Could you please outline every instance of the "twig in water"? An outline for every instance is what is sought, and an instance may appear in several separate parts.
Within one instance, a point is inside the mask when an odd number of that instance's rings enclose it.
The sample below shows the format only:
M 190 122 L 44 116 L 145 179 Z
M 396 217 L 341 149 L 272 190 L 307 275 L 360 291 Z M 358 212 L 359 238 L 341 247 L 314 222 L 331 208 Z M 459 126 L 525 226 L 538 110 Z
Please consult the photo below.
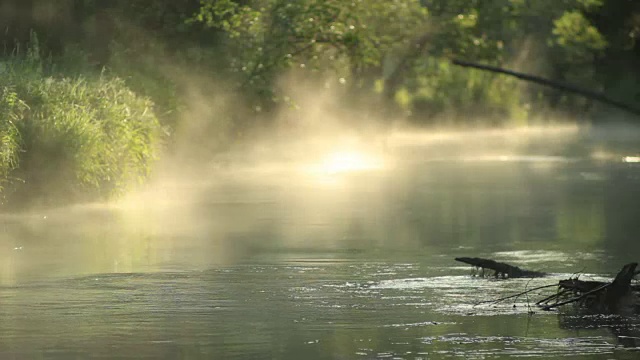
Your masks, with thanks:
M 575 279 L 578 280 L 581 274 L 583 274 L 586 269 L 586 268 L 583 267 L 580 271 L 575 272 L 571 274 L 570 278 L 573 278 L 574 275 L 576 275 Z
M 493 300 L 483 301 L 477 303 L 473 306 L 484 304 L 490 303 L 488 304 L 496 303 L 513 298 L 516 298 L 527 293 L 546 288 L 553 287 L 557 286 L 557 284 L 550 284 L 552 285 L 547 285 L 541 286 L 512 295 L 505 297 Z
M 614 283 L 607 283 L 594 289 L 574 298 L 561 302 L 543 306 L 541 310 L 549 310 L 553 308 L 568 304 L 579 301 L 580 300 L 592 294 L 602 290 L 612 285 Z
M 552 300 L 556 300 L 562 296 L 563 295 L 573 292 L 572 290 L 567 290 L 558 291 L 557 293 L 549 296 L 536 302 L 536 305 L 541 306 L 539 305 L 546 304 Z
M 529 301 L 528 292 L 525 293 L 526 297 L 528 312 L 529 315 L 533 315 L 535 313 L 531 308 Z M 526 290 L 528 286 L 532 279 L 529 279 L 526 284 L 525 286 L 525 290 Z M 515 299 L 514 301 L 514 307 L 515 305 Z

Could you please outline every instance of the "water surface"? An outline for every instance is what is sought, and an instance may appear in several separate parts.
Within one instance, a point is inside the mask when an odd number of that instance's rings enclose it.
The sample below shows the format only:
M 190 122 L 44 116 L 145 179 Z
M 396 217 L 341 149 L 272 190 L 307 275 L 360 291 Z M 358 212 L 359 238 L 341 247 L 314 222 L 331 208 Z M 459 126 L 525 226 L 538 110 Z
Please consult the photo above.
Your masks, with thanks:
M 640 224 L 637 220 L 640 172 L 629 151 L 602 158 L 587 152 L 563 152 L 560 139 L 551 147 L 536 136 L 518 144 L 517 151 L 505 140 L 463 151 L 456 142 L 407 143 L 388 149 L 393 156 L 348 169 L 355 156 L 342 156 L 338 164 L 324 170 L 318 164 L 276 163 L 266 167 L 220 168 L 215 178 L 165 186 L 143 197 L 132 206 L 82 206 L 2 217 L 0 239 L 0 359 L 134 358 L 175 359 L 247 358 L 282 359 L 456 358 L 567 357 L 586 359 L 635 359 L 640 353 L 638 319 L 539 311 L 530 305 L 553 289 L 541 290 L 511 301 L 489 305 L 476 304 L 567 278 L 578 271 L 584 279 L 612 277 L 625 263 L 638 260 Z M 473 277 L 471 268 L 452 259 L 457 256 L 487 257 L 550 273 L 547 278 L 503 280 Z

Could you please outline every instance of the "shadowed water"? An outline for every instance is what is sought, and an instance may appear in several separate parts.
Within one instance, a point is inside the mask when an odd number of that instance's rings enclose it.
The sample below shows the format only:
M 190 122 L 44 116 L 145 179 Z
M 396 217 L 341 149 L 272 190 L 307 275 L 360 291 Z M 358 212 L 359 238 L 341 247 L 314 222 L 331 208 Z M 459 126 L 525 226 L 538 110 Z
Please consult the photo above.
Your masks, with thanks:
M 555 282 L 580 271 L 582 279 L 611 277 L 627 262 L 638 260 L 640 168 L 628 158 L 632 152 L 595 160 L 589 153 L 564 154 L 550 153 L 532 139 L 529 153 L 443 155 L 452 151 L 421 144 L 394 148 L 394 161 L 370 168 L 363 165 L 353 172 L 343 171 L 344 164 L 320 175 L 314 166 L 277 165 L 253 174 L 251 169 L 220 171 L 217 178 L 197 183 L 167 186 L 130 206 L 86 206 L 2 217 L 0 232 L 0 359 L 142 358 L 165 359 L 249 358 L 253 359 L 452 358 L 570 357 L 585 359 L 636 359 L 640 337 L 638 319 L 539 311 L 530 305 L 555 290 L 547 289 L 498 304 L 478 303 Z M 452 259 L 458 256 L 486 257 L 549 273 L 548 278 L 500 280 L 472 276 L 472 269 Z

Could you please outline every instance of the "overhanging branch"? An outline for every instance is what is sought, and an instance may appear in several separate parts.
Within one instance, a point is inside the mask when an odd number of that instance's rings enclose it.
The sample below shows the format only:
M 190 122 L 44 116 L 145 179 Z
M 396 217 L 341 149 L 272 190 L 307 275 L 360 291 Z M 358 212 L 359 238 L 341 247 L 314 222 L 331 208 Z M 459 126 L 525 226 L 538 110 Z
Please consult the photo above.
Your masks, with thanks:
M 452 63 L 459 66 L 475 68 L 481 70 L 504 74 L 518 78 L 522 80 L 528 81 L 551 87 L 560 90 L 577 94 L 623 110 L 640 117 L 640 109 L 625 103 L 610 98 L 602 93 L 588 90 L 580 88 L 574 85 L 559 82 L 540 77 L 517 72 L 492 66 L 479 64 L 455 59 L 451 61 Z

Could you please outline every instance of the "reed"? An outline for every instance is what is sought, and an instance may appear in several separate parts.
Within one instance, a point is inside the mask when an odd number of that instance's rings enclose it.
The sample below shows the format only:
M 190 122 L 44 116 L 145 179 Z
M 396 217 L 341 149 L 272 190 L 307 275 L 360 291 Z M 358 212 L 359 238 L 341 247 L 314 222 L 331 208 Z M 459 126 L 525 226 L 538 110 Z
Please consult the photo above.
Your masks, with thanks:
M 14 206 L 31 204 L 50 205 L 68 201 L 91 201 L 107 199 L 119 195 L 148 176 L 160 144 L 162 128 L 154 112 L 154 105 L 152 101 L 131 91 L 121 79 L 101 73 L 84 75 L 57 75 L 46 71 L 46 62 L 40 59 L 37 49 L 24 56 L 8 55 L 0 61 L 0 182 L 4 203 Z

